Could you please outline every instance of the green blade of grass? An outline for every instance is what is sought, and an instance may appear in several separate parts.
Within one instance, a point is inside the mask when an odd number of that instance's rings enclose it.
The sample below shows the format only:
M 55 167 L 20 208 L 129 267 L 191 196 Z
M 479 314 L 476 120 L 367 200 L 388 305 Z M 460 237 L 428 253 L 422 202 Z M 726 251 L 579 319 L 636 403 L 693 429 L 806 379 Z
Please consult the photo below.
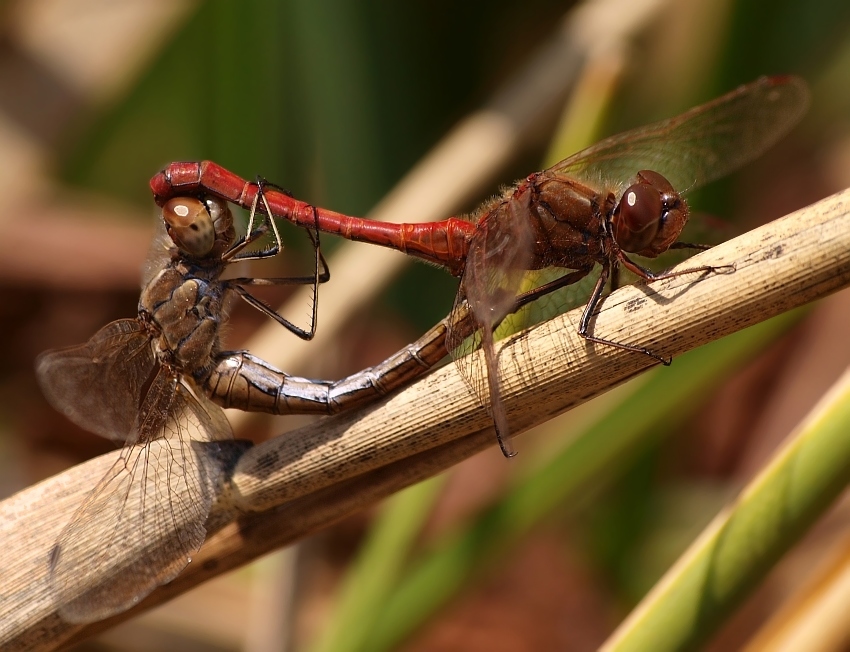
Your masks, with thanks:
M 387 500 L 359 552 L 355 562 L 347 574 L 337 600 L 334 614 L 328 621 L 330 625 L 313 645 L 308 648 L 311 652 L 341 652 L 361 649 L 370 632 L 374 620 L 395 584 L 408 555 L 442 488 L 447 476 L 443 474 L 410 487 Z
M 650 649 L 656 651 L 697 649 L 758 583 L 775 563 L 801 536 L 847 485 L 850 473 L 850 375 L 846 374 L 820 403 L 773 459 L 728 508 L 719 515 L 618 630 L 602 649 L 619 652 Z

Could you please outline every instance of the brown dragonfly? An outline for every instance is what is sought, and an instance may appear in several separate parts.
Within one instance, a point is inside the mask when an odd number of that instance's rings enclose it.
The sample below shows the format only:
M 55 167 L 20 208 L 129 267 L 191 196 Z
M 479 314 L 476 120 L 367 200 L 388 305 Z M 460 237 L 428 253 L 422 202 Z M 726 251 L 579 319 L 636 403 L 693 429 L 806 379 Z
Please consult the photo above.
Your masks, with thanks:
M 268 192 L 268 205 L 274 216 L 356 240 L 393 248 L 443 266 L 461 279 L 455 310 L 470 309 L 479 336 L 470 340 L 468 330 L 451 327 L 465 320 L 450 319 L 447 343 L 463 376 L 492 415 L 503 452 L 510 457 L 507 416 L 499 398 L 500 384 L 493 332 L 505 317 L 519 308 L 583 280 L 598 265 L 601 271 L 587 301 L 577 332 L 588 341 L 636 351 L 667 365 L 670 360 L 642 346 L 612 341 L 590 333 L 590 321 L 608 283 L 614 290 L 622 267 L 648 282 L 696 272 L 710 272 L 713 268 L 699 267 L 659 275 L 632 260 L 631 254 L 652 259 L 673 248 L 705 248 L 677 241 L 689 217 L 689 208 L 681 193 L 723 176 L 762 154 L 794 126 L 807 109 L 809 94 L 804 80 L 793 76 L 764 77 L 673 118 L 607 138 L 541 172 L 534 173 L 479 208 L 470 218 L 453 218 L 425 224 L 387 223 L 352 217 L 311 206 L 284 193 Z M 246 207 L 252 204 L 259 186 L 244 180 L 211 161 L 171 163 L 149 182 L 158 204 L 177 194 L 208 193 Z M 480 340 L 484 357 L 465 355 Z
M 81 505 L 61 533 L 50 555 L 49 581 L 60 615 L 70 622 L 92 622 L 123 611 L 181 572 L 205 539 L 205 526 L 221 472 L 220 449 L 233 434 L 220 406 L 280 414 L 299 413 L 330 414 L 375 399 L 426 370 L 445 355 L 442 327 L 381 364 L 336 382 L 316 381 L 287 375 L 245 351 L 221 351 L 221 328 L 226 320 L 228 298 L 237 295 L 305 340 L 315 334 L 318 285 L 330 278 L 315 230 L 307 230 L 316 253 L 313 275 L 289 278 L 219 278 L 227 266 L 237 261 L 275 256 L 281 247 L 275 224 L 266 221 L 254 230 L 254 205 L 247 237 L 236 239 L 229 206 L 218 198 L 176 197 L 164 203 L 162 228 L 148 262 L 136 319 L 120 319 L 102 328 L 84 345 L 46 352 L 37 359 L 36 370 L 43 392 L 53 405 L 79 426 L 124 445 L 118 459 Z M 312 284 L 313 308 L 310 329 L 300 329 L 248 292 L 246 286 Z M 274 232 L 274 244 L 257 252 L 245 249 L 270 229 Z

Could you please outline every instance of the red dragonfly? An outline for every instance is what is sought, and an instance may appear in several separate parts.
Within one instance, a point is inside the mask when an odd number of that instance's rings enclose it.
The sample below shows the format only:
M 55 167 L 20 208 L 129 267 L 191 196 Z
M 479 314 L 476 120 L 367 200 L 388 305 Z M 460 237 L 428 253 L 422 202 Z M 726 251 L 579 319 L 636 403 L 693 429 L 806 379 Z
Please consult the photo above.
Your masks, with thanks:
M 534 173 L 479 208 L 472 216 L 422 224 L 387 223 L 352 217 L 311 206 L 283 192 L 268 191 L 268 206 L 274 216 L 349 238 L 395 249 L 446 267 L 461 280 L 455 309 L 467 302 L 476 324 L 484 355 L 484 369 L 473 355 L 469 367 L 459 357 L 469 349 L 466 330 L 458 334 L 450 325 L 445 346 L 455 355 L 464 377 L 491 413 L 503 453 L 511 455 L 506 414 L 499 400 L 499 378 L 493 331 L 507 315 L 542 296 L 583 280 L 599 264 L 601 271 L 585 307 L 578 331 L 586 340 L 642 353 L 666 365 L 671 361 L 641 346 L 616 342 L 590 334 L 589 323 L 608 283 L 615 289 L 621 266 L 648 282 L 689 273 L 714 271 L 710 266 L 657 274 L 631 260 L 630 254 L 652 259 L 673 248 L 706 248 L 677 241 L 689 217 L 689 207 L 679 191 L 698 187 L 725 175 L 762 154 L 800 121 L 810 99 L 805 81 L 795 76 L 763 77 L 676 117 L 609 137 L 541 172 Z M 172 163 L 149 182 L 159 205 L 177 194 L 210 194 L 247 208 L 254 203 L 259 186 L 209 161 Z

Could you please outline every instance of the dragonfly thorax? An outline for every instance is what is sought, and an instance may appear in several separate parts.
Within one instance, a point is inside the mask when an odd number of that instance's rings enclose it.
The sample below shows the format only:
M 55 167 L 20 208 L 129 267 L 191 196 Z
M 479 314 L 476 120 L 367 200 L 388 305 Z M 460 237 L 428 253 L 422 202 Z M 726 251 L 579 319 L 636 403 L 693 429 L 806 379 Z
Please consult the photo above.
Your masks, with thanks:
M 220 329 L 222 321 L 226 316 L 224 289 L 216 280 L 188 276 L 182 264 L 166 266 L 143 290 L 139 305 L 140 313 L 148 315 L 158 334 L 154 341 L 159 360 L 173 362 L 185 372 L 197 377 L 212 365 L 213 356 L 220 350 Z
M 535 269 L 552 265 L 571 268 L 588 267 L 603 253 L 604 220 L 614 209 L 614 199 L 610 193 L 602 193 L 586 184 L 551 173 L 546 172 L 537 174 L 533 181 L 533 197 L 529 208 L 528 219 L 534 233 L 535 255 L 529 267 Z

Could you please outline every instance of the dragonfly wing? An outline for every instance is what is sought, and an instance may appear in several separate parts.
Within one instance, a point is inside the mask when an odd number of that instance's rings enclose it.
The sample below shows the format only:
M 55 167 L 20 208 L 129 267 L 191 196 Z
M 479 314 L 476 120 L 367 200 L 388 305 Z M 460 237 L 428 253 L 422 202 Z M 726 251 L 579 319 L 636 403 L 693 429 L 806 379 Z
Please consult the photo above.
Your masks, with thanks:
M 213 483 L 218 470 L 214 458 L 206 455 L 204 446 L 207 442 L 231 437 L 230 429 L 222 410 L 204 398 L 200 399 L 171 371 L 161 367 L 145 397 L 135 429 L 152 433 L 150 437 L 124 447 L 117 461 L 82 504 L 61 534 L 51 554 L 50 583 L 60 615 L 69 622 L 90 622 L 102 619 L 130 608 L 159 586 L 174 579 L 190 561 L 205 539 L 205 526 L 215 490 Z
M 533 258 L 534 237 L 528 213 L 529 193 L 518 190 L 508 200 L 486 215 L 481 221 L 471 242 L 462 279 L 447 337 L 447 347 L 456 361 L 464 379 L 493 417 L 503 450 L 509 454 L 507 420 L 500 398 L 500 387 L 498 363 L 493 336 L 494 330 L 512 309 L 525 272 Z M 477 331 L 474 337 L 468 337 L 468 329 L 457 329 L 461 314 L 468 307 Z M 467 355 L 480 345 L 484 350 L 484 357 Z
M 668 179 L 676 189 L 682 191 L 708 183 L 729 173 L 761 155 L 781 138 L 801 119 L 809 105 L 809 93 L 805 82 L 796 76 L 764 77 L 675 117 L 609 137 L 553 166 L 550 171 L 599 183 L 606 179 L 625 183 L 643 169 L 654 170 Z
M 102 328 L 85 344 L 69 348 L 45 352 L 36 361 L 37 376 L 43 392 L 52 405 L 79 426 L 104 437 L 123 442 L 135 434 L 133 428 L 144 387 L 150 380 L 156 364 L 148 333 L 138 320 L 123 319 L 111 323 Z

